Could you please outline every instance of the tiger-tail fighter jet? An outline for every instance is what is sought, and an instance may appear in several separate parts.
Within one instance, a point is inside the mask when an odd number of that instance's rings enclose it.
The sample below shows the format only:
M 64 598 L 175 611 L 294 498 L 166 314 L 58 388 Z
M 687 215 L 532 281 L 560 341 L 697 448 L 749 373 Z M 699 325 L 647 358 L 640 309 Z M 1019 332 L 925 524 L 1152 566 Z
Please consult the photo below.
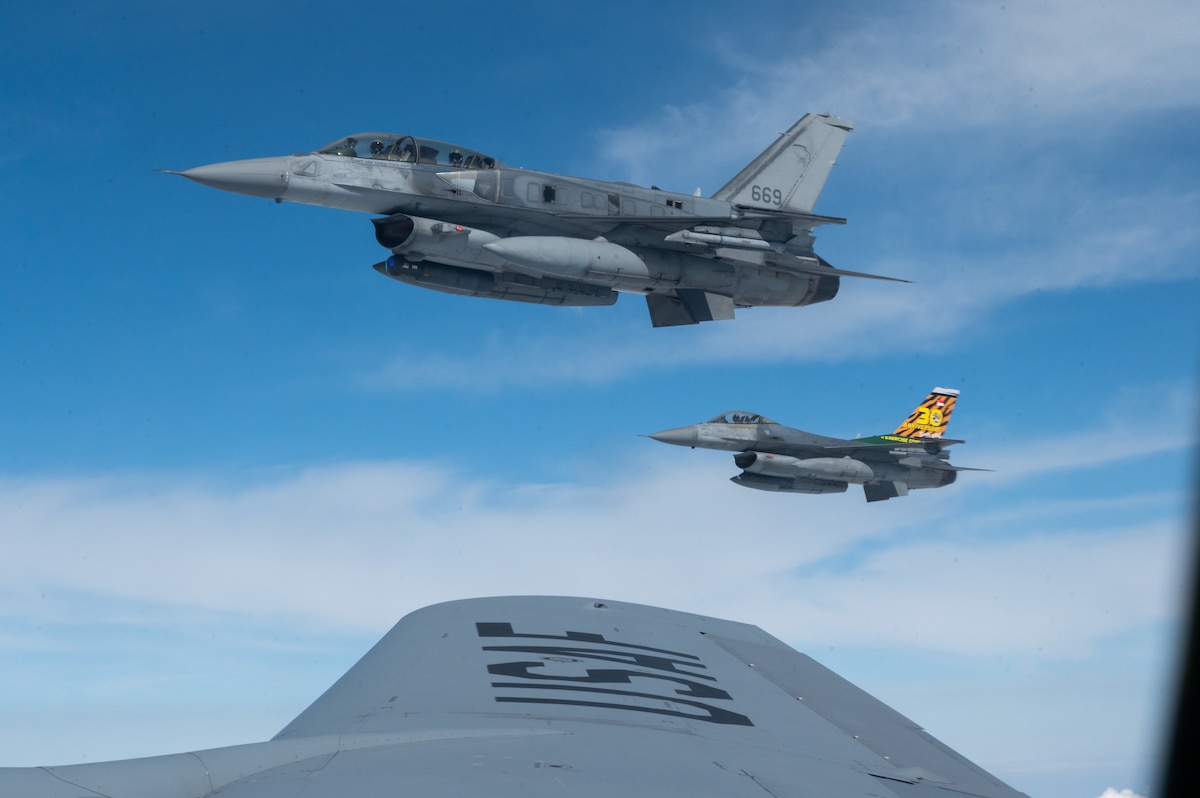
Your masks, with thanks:
M 743 411 L 730 411 L 704 423 L 661 431 L 648 436 L 664 443 L 737 452 L 733 462 L 744 471 L 730 480 L 736 484 L 758 490 L 814 494 L 845 492 L 850 484 L 862 485 L 868 503 L 906 495 L 910 489 L 937 488 L 953 483 L 960 470 L 984 470 L 950 465 L 948 446 L 964 442 L 943 437 L 960 391 L 937 386 L 927 396 L 893 433 L 849 440 L 823 436 L 787 427 L 760 415 Z
M 827 115 L 807 114 L 710 198 L 689 194 L 510 167 L 495 158 L 458 144 L 391 133 L 357 133 L 310 152 L 201 166 L 174 173 L 218 189 L 271 199 L 372 213 L 376 239 L 390 254 L 373 268 L 389 278 L 446 293 L 552 305 L 601 306 L 614 304 L 618 291 L 645 295 L 652 324 L 657 327 L 733 318 L 735 309 L 756 306 L 802 306 L 833 299 L 843 276 L 895 279 L 836 269 L 814 252 L 812 232 L 821 225 L 845 223 L 845 219 L 814 214 L 814 206 L 853 123 Z

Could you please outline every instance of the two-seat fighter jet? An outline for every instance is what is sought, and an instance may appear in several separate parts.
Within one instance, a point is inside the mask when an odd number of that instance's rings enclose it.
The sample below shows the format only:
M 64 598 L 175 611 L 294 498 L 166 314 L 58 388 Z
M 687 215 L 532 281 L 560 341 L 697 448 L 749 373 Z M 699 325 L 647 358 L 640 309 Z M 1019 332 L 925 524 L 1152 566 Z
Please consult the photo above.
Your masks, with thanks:
M 382 215 L 372 220 L 377 241 L 392 254 L 373 268 L 395 280 L 448 293 L 552 305 L 601 306 L 615 303 L 618 291 L 645 295 L 653 326 L 673 326 L 734 317 L 735 308 L 757 306 L 802 306 L 834 298 L 842 276 L 896 279 L 835 269 L 814 252 L 812 230 L 823 224 L 845 224 L 845 219 L 813 214 L 813 209 L 852 123 L 831 116 L 807 114 L 710 198 L 647 188 L 509 167 L 491 156 L 450 143 L 387 133 L 362 133 L 340 139 L 311 153 L 212 164 L 175 173 L 207 186 L 248 195 Z
M 849 484 L 862 484 L 868 503 L 906 495 L 909 489 L 935 488 L 954 483 L 958 471 L 981 469 L 951 466 L 947 446 L 964 442 L 943 437 L 960 391 L 936 386 L 892 434 L 848 440 L 823 436 L 787 427 L 755 413 L 730 411 L 702 424 L 665 430 L 648 436 L 661 442 L 686 446 L 735 451 L 734 462 L 744 472 L 730 479 L 736 484 L 758 490 L 814 494 L 845 492 Z

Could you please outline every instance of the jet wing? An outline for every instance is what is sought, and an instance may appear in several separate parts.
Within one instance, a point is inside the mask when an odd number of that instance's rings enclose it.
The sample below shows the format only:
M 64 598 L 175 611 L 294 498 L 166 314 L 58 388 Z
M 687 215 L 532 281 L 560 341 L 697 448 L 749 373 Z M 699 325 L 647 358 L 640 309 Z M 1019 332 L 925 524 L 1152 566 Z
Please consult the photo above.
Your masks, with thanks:
M 815 447 L 806 447 L 806 451 L 837 452 L 847 454 L 862 452 L 866 453 L 884 451 L 892 449 L 910 449 L 915 450 L 922 449 L 930 453 L 935 453 L 952 445 L 963 444 L 966 440 L 942 438 L 906 438 L 902 439 L 897 436 L 895 440 L 880 440 L 886 436 L 878 436 L 878 439 L 869 439 Z
M 962 439 L 926 438 L 922 439 L 908 439 L 902 442 L 892 441 L 848 441 L 832 444 L 810 443 L 787 443 L 776 441 L 759 442 L 747 449 L 752 451 L 804 458 L 832 456 L 841 457 L 851 457 L 868 463 L 881 460 L 899 461 L 906 457 L 916 456 L 923 457 L 922 467 L 942 471 L 973 471 L 992 472 L 992 469 L 952 465 L 948 461 L 928 456 L 936 454 L 950 445 L 965 443 Z M 893 493 L 885 498 L 906 494 Z M 728 438 L 732 443 L 736 439 Z
M 736 216 L 664 216 L 660 215 L 640 216 L 622 214 L 610 218 L 614 223 L 622 225 L 628 224 L 643 225 L 661 230 L 685 230 L 697 225 L 711 224 L 755 228 L 765 222 L 786 221 L 794 231 L 809 230 L 828 224 L 846 225 L 847 218 L 798 213 L 792 213 L 739 207 Z M 595 222 L 606 218 L 595 214 L 571 213 L 554 213 L 556 218 L 565 220 Z
M 813 263 L 809 260 L 798 258 L 791 260 L 774 259 L 769 262 L 771 266 L 787 271 L 804 274 L 841 276 L 906 283 L 913 282 L 906 279 L 836 268 L 819 256 L 815 256 L 817 263 Z
M 438 604 L 407 616 L 322 696 L 268 743 L 141 760 L 50 768 L 0 769 L 0 792 L 30 798 L 143 795 L 159 798 L 268 798 L 398 794 L 453 798 L 468 795 L 532 798 L 570 796 L 749 798 L 827 795 L 896 798 L 945 798 L 948 794 L 1000 798 L 1022 795 L 925 733 L 919 726 L 812 660 L 753 626 L 634 604 L 565 597 L 507 597 Z
M 640 246 L 684 251 L 700 257 L 738 259 L 729 252 L 747 251 L 760 258 L 766 255 L 765 266 L 794 274 L 848 277 L 910 283 L 906 279 L 836 268 L 811 251 L 811 237 L 806 234 L 820 224 L 845 223 L 845 219 L 804 214 L 784 214 L 763 212 L 742 218 L 706 217 L 622 216 L 609 219 L 591 214 L 554 213 L 556 220 L 587 222 L 589 227 L 615 242 Z M 692 229 L 707 224 L 719 225 L 725 228 L 745 227 L 751 236 L 733 236 L 696 231 Z M 806 245 L 789 248 L 789 244 L 798 238 L 808 241 Z

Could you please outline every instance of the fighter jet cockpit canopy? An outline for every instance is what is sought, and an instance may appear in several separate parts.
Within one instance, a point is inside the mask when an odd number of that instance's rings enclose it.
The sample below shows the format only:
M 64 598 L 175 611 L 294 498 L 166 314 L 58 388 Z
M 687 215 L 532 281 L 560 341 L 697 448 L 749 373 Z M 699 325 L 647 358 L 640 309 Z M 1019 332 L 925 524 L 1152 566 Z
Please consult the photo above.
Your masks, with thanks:
M 445 142 L 387 133 L 376 133 L 367 132 L 344 137 L 318 150 L 318 154 L 435 165 L 458 169 L 492 169 L 502 166 L 496 159 L 473 150 Z
M 775 424 L 777 423 L 763 416 L 745 411 L 727 411 L 710 420 L 708 423 L 735 424 Z

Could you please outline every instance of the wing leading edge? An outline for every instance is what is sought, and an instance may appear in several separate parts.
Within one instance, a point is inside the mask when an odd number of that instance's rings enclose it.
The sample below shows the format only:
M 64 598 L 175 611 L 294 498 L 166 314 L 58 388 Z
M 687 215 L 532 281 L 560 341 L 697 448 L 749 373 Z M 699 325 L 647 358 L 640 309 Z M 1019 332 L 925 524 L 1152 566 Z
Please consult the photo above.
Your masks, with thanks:
M 396 792 L 448 797 L 474 793 L 504 796 L 762 796 L 764 790 L 781 798 L 809 795 L 1014 798 L 1021 795 L 925 733 L 917 725 L 822 666 L 753 626 L 634 604 L 565 597 L 510 597 L 444 603 L 409 614 L 323 695 L 269 742 L 151 759 L 50 768 L 0 769 L 0 792 L 34 798 L 155 795 L 159 798 L 269 798 L 388 794 Z

